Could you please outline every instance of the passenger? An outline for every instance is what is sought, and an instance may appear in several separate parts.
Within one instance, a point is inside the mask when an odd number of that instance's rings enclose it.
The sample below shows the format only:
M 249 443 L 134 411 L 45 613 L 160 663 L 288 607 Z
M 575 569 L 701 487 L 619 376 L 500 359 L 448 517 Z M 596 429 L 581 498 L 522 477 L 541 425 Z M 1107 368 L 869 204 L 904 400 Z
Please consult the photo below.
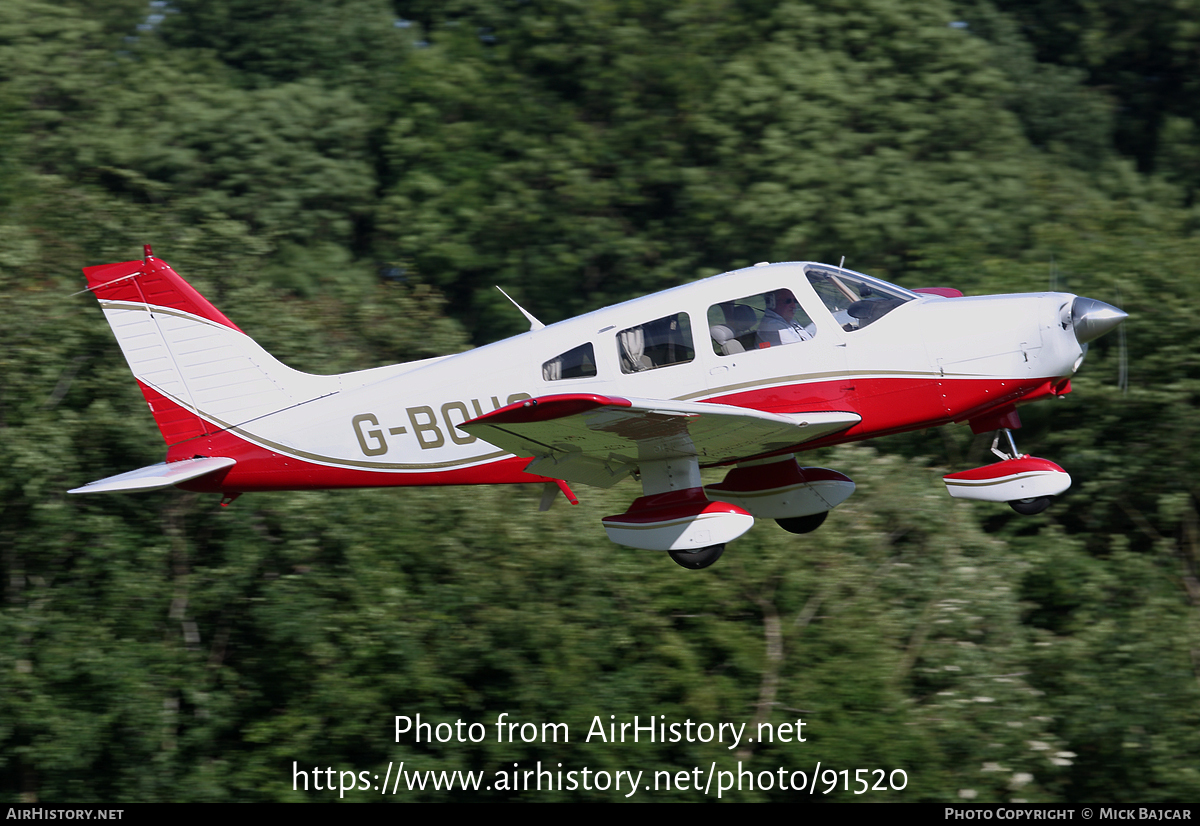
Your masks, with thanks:
M 767 295 L 767 308 L 757 330 L 757 339 L 759 346 L 776 346 L 790 344 L 808 340 L 812 338 L 801 323 L 794 318 L 798 303 L 791 291 L 786 289 L 781 289 Z

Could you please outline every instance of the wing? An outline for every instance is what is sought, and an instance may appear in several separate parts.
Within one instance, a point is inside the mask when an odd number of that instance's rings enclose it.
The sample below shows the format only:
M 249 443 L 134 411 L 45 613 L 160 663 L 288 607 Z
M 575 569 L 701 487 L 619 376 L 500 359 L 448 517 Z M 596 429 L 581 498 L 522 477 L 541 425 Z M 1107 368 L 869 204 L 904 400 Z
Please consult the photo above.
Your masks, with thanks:
M 562 394 L 520 401 L 466 422 L 459 427 L 515 455 L 534 458 L 525 471 L 559 479 L 608 488 L 648 461 L 695 457 L 701 466 L 720 464 L 787 450 L 819 437 L 848 428 L 862 419 L 856 413 L 823 411 L 798 414 L 775 414 L 727 405 L 625 398 L 588 394 Z

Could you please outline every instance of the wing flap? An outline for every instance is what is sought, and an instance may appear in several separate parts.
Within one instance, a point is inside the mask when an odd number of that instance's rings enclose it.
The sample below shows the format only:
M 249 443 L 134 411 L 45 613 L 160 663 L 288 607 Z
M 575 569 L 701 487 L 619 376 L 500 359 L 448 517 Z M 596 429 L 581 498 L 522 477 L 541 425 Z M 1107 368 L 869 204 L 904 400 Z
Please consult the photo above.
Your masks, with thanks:
M 161 463 L 99 480 L 67 492 L 74 494 L 125 492 L 132 492 L 169 487 L 237 464 L 235 459 L 223 457 L 204 457 L 183 460 L 169 463 Z
M 459 427 L 515 455 L 534 458 L 527 470 L 541 475 L 603 487 L 614 485 L 644 462 L 695 456 L 701 465 L 721 464 L 785 450 L 854 425 L 862 419 L 855 413 L 820 411 L 782 415 L 726 405 L 617 397 L 591 394 L 565 394 L 521 401 L 468 421 Z

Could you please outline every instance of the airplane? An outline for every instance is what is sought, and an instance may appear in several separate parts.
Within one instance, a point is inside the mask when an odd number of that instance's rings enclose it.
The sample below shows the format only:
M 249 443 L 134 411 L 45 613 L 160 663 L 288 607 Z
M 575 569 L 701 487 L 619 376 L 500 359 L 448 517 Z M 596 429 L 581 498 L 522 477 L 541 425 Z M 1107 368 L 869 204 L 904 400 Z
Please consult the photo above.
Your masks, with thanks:
M 1072 483 L 1069 474 L 1051 461 L 1019 453 L 1011 432 L 1021 425 L 1016 405 L 1066 394 L 1091 341 L 1122 323 L 1127 314 L 1098 300 L 1057 292 L 967 297 L 954 288 L 907 289 L 843 267 L 812 262 L 760 263 L 546 325 L 516 304 L 531 324 L 528 332 L 462 353 L 338 375 L 307 375 L 278 362 L 145 246 L 144 258 L 83 269 L 168 446 L 165 462 L 74 488 L 80 494 L 176 488 L 222 494 L 221 505 L 254 491 L 430 485 L 543 484 L 542 511 L 561 493 L 575 504 L 571 483 L 608 488 L 631 476 L 643 492 L 625 511 L 600 520 L 611 541 L 631 548 L 665 552 L 685 569 L 707 568 L 759 517 L 799 535 L 813 531 L 856 489 L 853 480 L 835 470 L 801 466 L 797 452 L 965 421 L 976 434 L 995 431 L 992 449 L 1000 461 L 943 477 L 951 497 L 1008 503 L 1021 514 L 1039 513 Z M 728 467 L 722 482 L 704 485 L 701 470 Z

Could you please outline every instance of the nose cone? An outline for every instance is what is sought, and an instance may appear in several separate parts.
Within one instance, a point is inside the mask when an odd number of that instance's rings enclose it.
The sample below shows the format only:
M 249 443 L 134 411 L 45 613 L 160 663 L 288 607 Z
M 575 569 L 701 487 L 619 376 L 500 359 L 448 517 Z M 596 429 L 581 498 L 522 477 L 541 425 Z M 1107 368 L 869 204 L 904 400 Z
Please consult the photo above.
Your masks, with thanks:
M 1098 338 L 1113 329 L 1129 316 L 1122 310 L 1100 301 L 1084 297 L 1076 297 L 1072 305 L 1071 316 L 1072 327 L 1078 342 L 1084 344 Z

